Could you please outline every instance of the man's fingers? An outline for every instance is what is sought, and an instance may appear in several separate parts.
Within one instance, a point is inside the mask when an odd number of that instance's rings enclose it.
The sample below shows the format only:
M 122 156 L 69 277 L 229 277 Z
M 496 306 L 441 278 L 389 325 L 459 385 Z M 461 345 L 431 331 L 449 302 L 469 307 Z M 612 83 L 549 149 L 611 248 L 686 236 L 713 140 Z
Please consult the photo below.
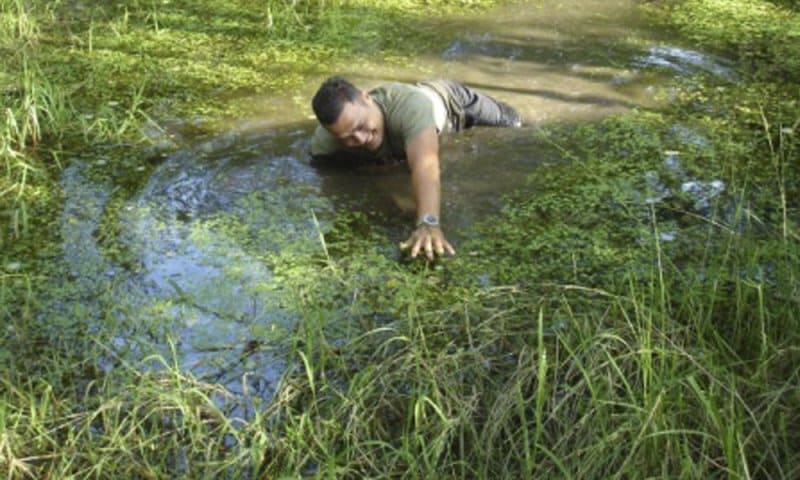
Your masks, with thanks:
M 430 236 L 427 236 L 425 242 L 425 248 L 426 254 L 429 260 L 433 260 L 434 258 L 432 241 Z
M 416 258 L 422 246 L 422 240 L 418 237 L 415 241 L 411 250 L 411 258 Z
M 406 241 L 400 241 L 399 246 L 401 251 L 406 251 L 410 249 L 410 258 L 416 258 L 419 253 L 423 251 L 426 257 L 431 261 L 435 259 L 436 255 L 443 256 L 446 254 L 455 255 L 455 251 L 451 244 L 441 235 L 437 235 L 427 231 L 421 234 L 419 230 L 411 235 Z
M 456 253 L 454 249 L 450 243 L 445 240 L 443 243 L 444 243 L 444 250 L 450 255 L 455 255 Z M 445 252 L 440 252 L 440 255 L 444 253 Z

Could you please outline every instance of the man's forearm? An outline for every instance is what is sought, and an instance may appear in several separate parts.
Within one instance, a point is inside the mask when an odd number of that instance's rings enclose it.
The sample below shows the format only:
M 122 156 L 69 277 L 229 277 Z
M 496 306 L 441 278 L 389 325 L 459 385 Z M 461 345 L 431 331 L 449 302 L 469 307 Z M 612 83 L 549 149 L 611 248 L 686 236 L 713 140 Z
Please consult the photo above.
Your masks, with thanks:
M 412 176 L 411 180 L 413 193 L 416 204 L 416 210 L 419 217 L 427 214 L 439 216 L 440 212 L 440 167 L 438 147 L 438 138 L 435 128 L 431 128 L 419 134 L 407 147 L 407 154 Z
M 416 204 L 416 211 L 418 218 L 427 214 L 432 214 L 438 217 L 440 214 L 440 175 L 438 163 L 438 159 L 421 162 L 412 172 L 412 186 L 414 197 Z
M 408 145 L 407 152 L 411 175 L 412 188 L 419 221 L 423 216 L 432 215 L 437 218 L 426 218 L 423 223 L 415 228 L 407 241 L 401 244 L 401 249 L 410 249 L 410 256 L 414 259 L 421 250 L 429 260 L 433 260 L 436 255 L 455 254 L 455 250 L 451 246 L 438 226 L 438 218 L 440 214 L 440 165 L 438 151 L 438 139 L 435 128 L 431 128 L 421 134 Z

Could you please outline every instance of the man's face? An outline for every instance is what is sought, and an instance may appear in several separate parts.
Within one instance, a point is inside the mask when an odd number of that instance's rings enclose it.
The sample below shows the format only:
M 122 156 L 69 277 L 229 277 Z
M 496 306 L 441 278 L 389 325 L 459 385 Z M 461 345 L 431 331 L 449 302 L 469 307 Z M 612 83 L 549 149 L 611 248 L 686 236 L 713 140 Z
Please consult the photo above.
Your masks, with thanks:
M 324 126 L 328 131 L 337 138 L 342 145 L 352 148 L 365 148 L 371 151 L 377 151 L 383 140 L 383 118 L 380 107 L 364 92 L 362 98 L 353 102 L 346 102 L 340 115 L 334 123 Z

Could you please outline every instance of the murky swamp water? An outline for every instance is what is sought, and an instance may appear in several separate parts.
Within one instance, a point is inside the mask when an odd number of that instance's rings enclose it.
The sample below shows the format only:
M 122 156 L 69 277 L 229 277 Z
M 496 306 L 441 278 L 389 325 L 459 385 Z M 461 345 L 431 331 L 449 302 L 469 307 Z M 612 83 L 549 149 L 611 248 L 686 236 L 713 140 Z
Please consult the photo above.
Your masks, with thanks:
M 315 217 L 325 218 L 336 209 L 362 210 L 396 242 L 405 238 L 413 221 L 408 174 L 402 167 L 342 172 L 314 170 L 307 162 L 308 139 L 314 127 L 308 102 L 322 78 L 309 79 L 305 89 L 285 98 L 253 98 L 261 107 L 258 115 L 244 120 L 216 138 L 199 140 L 195 146 L 166 157 L 143 188 L 118 206 L 120 230 L 115 240 L 128 258 L 125 265 L 103 253 L 96 234 L 115 186 L 93 182 L 87 174 L 102 158 L 74 164 L 62 177 L 66 195 L 62 221 L 65 257 L 71 277 L 86 293 L 82 308 L 93 308 L 86 300 L 95 292 L 117 299 L 116 318 L 167 325 L 163 329 L 140 327 L 167 357 L 174 355 L 183 368 L 205 378 L 225 384 L 231 391 L 269 398 L 283 370 L 280 345 L 264 345 L 274 332 L 292 328 L 293 320 L 278 308 L 279 294 L 266 287 L 273 274 L 252 252 L 274 250 L 290 243 L 300 250 L 320 248 Z M 659 32 L 650 31 L 631 0 L 547 0 L 520 3 L 456 21 L 431 21 L 429 27 L 451 40 L 438 54 L 420 57 L 406 67 L 387 67 L 371 57 L 341 73 L 365 88 L 387 81 L 414 81 L 432 77 L 454 78 L 487 92 L 519 108 L 528 124 L 520 129 L 476 129 L 442 139 L 442 210 L 448 236 L 457 247 L 469 234 L 471 225 L 499 211 L 502 195 L 525 185 L 525 177 L 560 160 L 558 151 L 536 135 L 536 127 L 551 122 L 586 122 L 641 106 L 652 106 L 666 79 L 702 70 L 721 76 L 731 76 L 723 60 L 673 44 Z M 145 353 L 127 330 L 118 334 L 114 353 L 136 364 Z M 307 99 L 304 109 L 296 107 L 296 95 Z M 397 255 L 393 245 L 387 245 L 387 255 Z M 251 348 L 257 338 L 260 348 Z

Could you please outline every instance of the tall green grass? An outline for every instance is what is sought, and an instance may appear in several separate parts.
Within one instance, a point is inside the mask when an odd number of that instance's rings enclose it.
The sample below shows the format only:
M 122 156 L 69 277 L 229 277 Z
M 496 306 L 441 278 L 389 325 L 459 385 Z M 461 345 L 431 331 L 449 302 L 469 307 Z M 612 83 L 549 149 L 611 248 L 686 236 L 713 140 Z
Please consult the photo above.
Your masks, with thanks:
M 100 373 L 89 384 L 54 388 L 48 381 L 20 374 L 3 376 L 1 463 L 11 478 L 164 478 L 284 478 L 304 475 L 343 478 L 795 478 L 798 473 L 798 352 L 795 331 L 779 331 L 797 324 L 796 301 L 782 298 L 782 292 L 797 292 L 796 267 L 788 265 L 761 282 L 741 277 L 742 263 L 766 261 L 760 242 L 713 227 L 709 235 L 723 237 L 720 252 L 709 250 L 702 277 L 661 258 L 656 235 L 643 249 L 652 257 L 651 266 L 628 265 L 624 276 L 602 288 L 567 284 L 538 287 L 500 286 L 476 289 L 467 285 L 432 286 L 447 275 L 441 270 L 422 270 L 413 275 L 377 255 L 327 259 L 323 251 L 306 266 L 292 265 L 297 297 L 288 303 L 300 316 L 289 356 L 292 365 L 271 401 L 246 414 L 235 413 L 241 399 L 183 373 L 175 361 L 162 358 L 159 372 L 142 373 L 131 369 Z M 79 366 L 55 355 L 50 361 L 41 361 L 47 379 Z M 346 331 L 330 322 L 331 306 L 353 312 Z M 396 298 L 390 303 L 375 300 L 389 294 Z M 715 294 L 725 284 L 726 295 Z

